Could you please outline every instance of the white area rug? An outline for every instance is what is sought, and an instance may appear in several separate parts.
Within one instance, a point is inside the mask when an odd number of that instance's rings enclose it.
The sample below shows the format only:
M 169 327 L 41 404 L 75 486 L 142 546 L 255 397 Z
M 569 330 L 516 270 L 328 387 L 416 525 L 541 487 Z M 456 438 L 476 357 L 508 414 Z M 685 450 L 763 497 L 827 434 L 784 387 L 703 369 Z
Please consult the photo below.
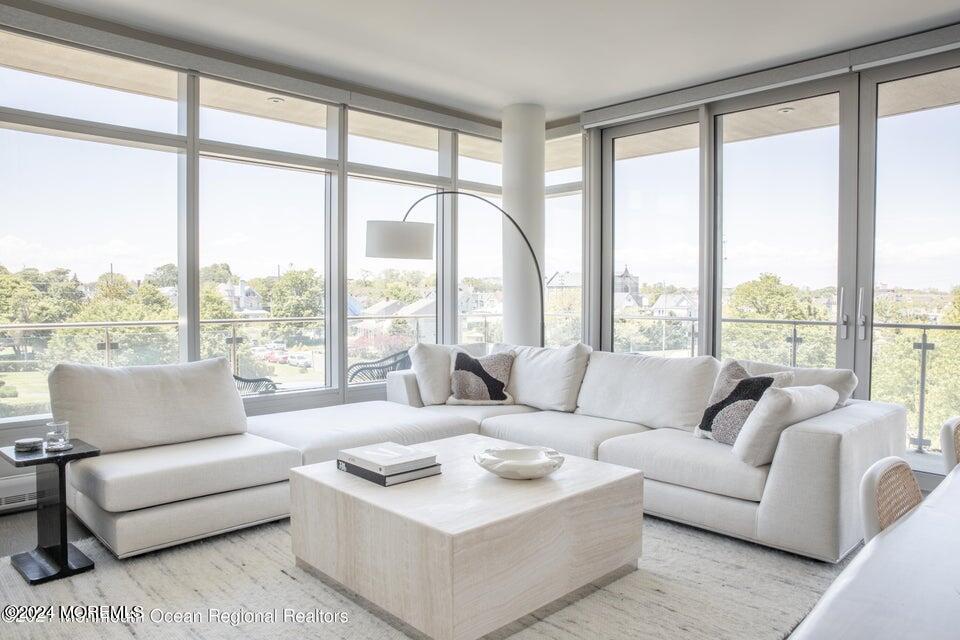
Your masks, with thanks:
M 96 562 L 95 571 L 31 588 L 10 565 L 9 558 L 0 559 L 0 605 L 53 605 L 53 620 L 45 622 L 0 622 L 0 638 L 36 639 L 191 638 L 342 638 L 403 639 L 400 622 L 373 614 L 346 594 L 296 567 L 291 553 L 287 521 L 249 529 L 123 561 L 115 560 L 95 539 L 84 539 L 76 545 Z M 786 637 L 811 608 L 841 568 L 649 517 L 644 524 L 644 550 L 639 569 L 609 582 L 590 586 L 493 634 L 496 638 L 577 640 L 588 639 L 770 639 Z M 126 605 L 132 614 L 127 621 L 62 621 L 58 606 Z M 169 619 L 178 614 L 198 617 L 201 621 L 151 623 L 150 617 L 163 614 Z M 286 614 L 319 615 L 334 618 L 325 622 L 282 620 Z M 210 622 L 210 608 L 223 611 L 224 622 Z M 230 616 L 258 616 L 262 620 L 230 622 Z M 142 607 L 139 621 L 135 607 Z

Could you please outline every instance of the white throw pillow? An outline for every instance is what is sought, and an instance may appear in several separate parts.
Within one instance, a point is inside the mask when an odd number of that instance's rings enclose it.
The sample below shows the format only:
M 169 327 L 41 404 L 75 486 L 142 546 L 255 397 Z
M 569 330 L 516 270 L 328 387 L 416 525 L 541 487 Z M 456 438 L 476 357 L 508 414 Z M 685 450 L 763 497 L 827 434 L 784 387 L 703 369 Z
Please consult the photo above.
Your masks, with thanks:
M 451 385 L 452 353 L 462 350 L 455 346 L 419 343 L 410 349 L 411 367 L 416 376 L 423 406 L 445 404 L 451 395 Z
M 767 389 L 745 422 L 733 446 L 733 454 L 741 460 L 754 466 L 762 466 L 772 463 L 781 433 L 790 426 L 805 420 L 828 412 L 836 407 L 839 395 L 837 391 L 825 385 L 815 385 L 784 388 L 772 388 Z
M 653 428 L 670 427 L 691 430 L 699 424 L 706 408 L 721 364 L 711 356 L 672 358 L 594 351 L 591 355 L 580 391 L 577 412 L 586 415 L 637 423 Z
M 580 343 L 565 347 L 548 348 L 521 346 L 495 345 L 494 352 L 513 351 L 516 356 L 507 389 L 515 402 L 543 410 L 573 412 L 577 405 L 577 399 L 587 366 L 591 350 L 590 346 Z
M 838 404 L 845 404 L 851 397 L 858 384 L 858 378 L 852 370 L 844 369 L 791 367 L 779 365 L 746 360 L 737 360 L 751 376 L 759 376 L 777 372 L 790 371 L 794 373 L 794 386 L 803 386 L 825 385 L 837 391 L 839 397 Z

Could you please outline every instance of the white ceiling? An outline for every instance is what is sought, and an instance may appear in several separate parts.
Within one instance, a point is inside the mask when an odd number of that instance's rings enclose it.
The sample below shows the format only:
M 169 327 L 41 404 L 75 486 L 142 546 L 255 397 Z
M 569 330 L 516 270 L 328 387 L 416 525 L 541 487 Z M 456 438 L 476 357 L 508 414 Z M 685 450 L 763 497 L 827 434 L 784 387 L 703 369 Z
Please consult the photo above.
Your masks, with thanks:
M 959 0 L 693 0 L 341 0 L 334 2 L 293 0 L 45 0 L 47 4 L 177 38 L 291 66 L 497 119 L 502 106 L 521 101 L 544 104 L 550 120 L 578 114 L 583 110 L 744 73 L 960 21 Z

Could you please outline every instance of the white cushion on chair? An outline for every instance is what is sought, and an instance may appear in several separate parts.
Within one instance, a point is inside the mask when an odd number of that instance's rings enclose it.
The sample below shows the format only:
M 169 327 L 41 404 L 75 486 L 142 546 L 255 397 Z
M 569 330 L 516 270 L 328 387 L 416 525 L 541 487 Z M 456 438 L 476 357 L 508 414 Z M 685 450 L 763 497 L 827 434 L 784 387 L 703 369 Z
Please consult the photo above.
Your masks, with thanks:
M 105 453 L 156 446 L 246 432 L 246 417 L 243 404 L 235 385 L 229 363 L 224 357 L 185 364 L 112 368 L 85 365 L 59 364 L 50 372 L 49 381 L 52 411 L 55 420 L 70 420 L 70 435 L 97 446 Z
M 297 449 L 268 439 L 245 433 L 119 452 L 72 462 L 68 468 L 71 485 L 107 512 L 124 512 L 214 494 L 288 480 L 288 469 L 301 464 L 301 455 Z
M 578 413 L 618 420 L 640 423 L 652 428 L 672 427 L 692 430 L 701 420 L 708 403 L 719 369 L 719 362 L 711 356 L 668 358 L 594 351 L 591 355 L 578 398 Z

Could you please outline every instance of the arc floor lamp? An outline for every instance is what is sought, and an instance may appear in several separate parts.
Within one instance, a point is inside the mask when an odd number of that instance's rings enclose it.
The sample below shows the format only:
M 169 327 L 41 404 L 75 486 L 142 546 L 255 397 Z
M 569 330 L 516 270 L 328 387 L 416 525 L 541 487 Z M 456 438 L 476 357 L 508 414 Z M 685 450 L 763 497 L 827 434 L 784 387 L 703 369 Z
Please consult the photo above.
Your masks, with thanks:
M 400 221 L 380 220 L 368 220 L 366 232 L 366 256 L 375 258 L 416 259 L 429 260 L 433 258 L 434 240 L 434 223 L 409 222 L 407 219 L 414 208 L 421 202 L 429 198 L 451 195 L 468 196 L 484 202 L 497 210 L 513 225 L 524 241 L 529 251 L 537 275 L 540 313 L 540 347 L 545 345 L 545 297 L 542 270 L 531 243 L 515 219 L 502 208 L 489 200 L 473 193 L 451 190 L 433 192 L 418 199 L 412 203 Z

